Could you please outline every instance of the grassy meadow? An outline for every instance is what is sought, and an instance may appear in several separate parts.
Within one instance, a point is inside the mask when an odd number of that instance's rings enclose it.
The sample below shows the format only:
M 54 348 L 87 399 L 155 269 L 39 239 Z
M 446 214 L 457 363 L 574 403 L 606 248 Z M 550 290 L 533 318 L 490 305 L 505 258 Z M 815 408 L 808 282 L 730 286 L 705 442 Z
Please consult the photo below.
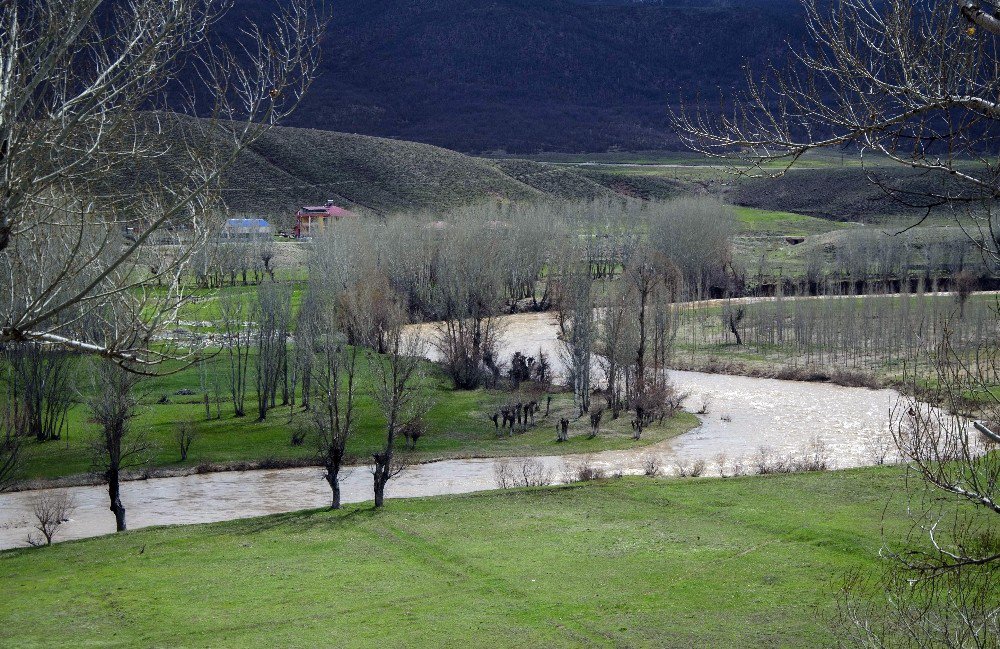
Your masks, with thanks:
M 112 536 L 0 553 L 0 645 L 11 647 L 106 646 L 469 646 L 790 647 L 830 645 L 837 590 L 847 570 L 877 571 L 879 546 L 907 530 L 901 469 L 878 469 L 742 478 L 684 480 L 635 477 L 558 487 L 487 492 L 463 496 L 390 501 L 382 512 L 362 503 L 339 511 L 311 511 L 207 525 L 145 529 Z
M 196 365 L 140 383 L 142 403 L 133 426 L 154 444 L 147 468 L 179 468 L 210 464 L 261 463 L 275 465 L 311 462 L 317 445 L 311 433 L 301 446 L 291 445 L 292 432 L 311 426 L 311 413 L 301 409 L 301 389 L 296 396 L 296 406 L 279 406 L 269 412 L 264 422 L 257 421 L 253 375 L 250 371 L 245 417 L 235 418 L 227 387 L 228 362 L 224 352 L 206 363 L 204 375 Z M 432 405 L 425 419 L 427 430 L 414 451 L 405 452 L 409 462 L 458 457 L 583 453 L 653 444 L 696 427 L 698 418 L 685 412 L 645 431 L 640 441 L 633 440 L 627 416 L 615 421 L 605 417 L 598 437 L 588 440 L 589 422 L 577 417 L 570 393 L 554 393 L 549 416 L 545 417 L 545 397 L 489 390 L 455 391 L 436 365 L 426 363 L 423 396 Z M 84 402 L 89 395 L 85 362 L 78 369 L 79 400 L 69 411 L 67 427 L 61 440 L 28 443 L 25 479 L 42 479 L 87 473 L 92 463 L 91 441 L 98 431 Z M 360 356 L 356 431 L 347 445 L 353 462 L 367 462 L 371 453 L 384 442 L 384 421 L 372 394 L 371 376 L 364 355 Z M 512 436 L 498 436 L 488 416 L 502 402 L 537 399 L 543 405 L 534 427 Z M 175 436 L 179 422 L 191 422 L 196 436 L 186 461 L 182 462 Z M 569 442 L 556 443 L 555 425 L 561 416 L 572 419 Z M 208 391 L 210 416 L 206 416 L 204 397 Z M 187 396 L 179 391 L 195 392 Z

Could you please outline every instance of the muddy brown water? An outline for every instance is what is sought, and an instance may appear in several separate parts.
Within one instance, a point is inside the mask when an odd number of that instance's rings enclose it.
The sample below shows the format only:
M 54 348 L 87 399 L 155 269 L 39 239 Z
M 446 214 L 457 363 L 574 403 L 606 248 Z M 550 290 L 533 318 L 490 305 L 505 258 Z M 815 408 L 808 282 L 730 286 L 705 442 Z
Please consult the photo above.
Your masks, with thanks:
M 654 445 L 629 450 L 601 452 L 584 458 L 557 456 L 537 458 L 560 480 L 569 472 L 567 467 L 584 460 L 622 473 L 639 473 L 652 455 L 669 473 L 675 465 L 705 459 L 713 472 L 718 454 L 726 454 L 729 463 L 738 458 L 748 459 L 764 445 L 775 455 L 796 454 L 817 438 L 825 444 L 833 467 L 844 468 L 874 463 L 873 441 L 886 439 L 891 407 L 898 394 L 891 390 L 873 390 L 832 385 L 676 371 L 670 373 L 677 387 L 691 395 L 686 403 L 692 411 L 708 405 L 700 427 L 676 438 Z M 201 474 L 124 483 L 122 491 L 130 529 L 159 525 L 205 523 L 327 506 L 330 492 L 317 467 Z M 495 488 L 494 459 L 444 460 L 411 467 L 388 484 L 386 497 L 395 498 L 464 493 Z M 77 539 L 114 532 L 114 517 L 108 509 L 106 489 L 100 485 L 56 489 L 72 496 L 76 506 L 71 518 L 60 530 L 57 540 Z M 527 314 L 508 317 L 505 334 L 509 351 L 522 350 L 531 354 L 542 348 L 560 369 L 554 318 L 547 314 Z M 24 546 L 31 530 L 32 504 L 39 491 L 0 495 L 0 550 Z M 365 466 L 346 468 L 342 482 L 344 503 L 371 500 L 371 475 Z

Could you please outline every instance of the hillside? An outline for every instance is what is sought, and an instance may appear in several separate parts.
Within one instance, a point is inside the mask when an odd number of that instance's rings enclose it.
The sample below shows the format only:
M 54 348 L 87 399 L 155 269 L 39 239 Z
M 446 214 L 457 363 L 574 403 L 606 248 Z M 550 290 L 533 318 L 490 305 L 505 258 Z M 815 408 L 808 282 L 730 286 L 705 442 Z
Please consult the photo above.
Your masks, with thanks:
M 362 208 L 379 213 L 428 208 L 445 208 L 463 203 L 491 199 L 523 200 L 541 197 L 540 191 L 508 175 L 495 164 L 448 150 L 423 144 L 317 130 L 279 127 L 270 131 L 255 143 L 229 172 L 226 179 L 226 201 L 236 211 L 256 211 L 268 214 L 289 212 L 301 205 L 333 199 L 349 207 Z
M 225 201 L 234 212 L 265 216 L 286 227 L 298 206 L 331 199 L 347 207 L 377 214 L 411 211 L 446 209 L 464 204 L 490 200 L 520 201 L 544 199 L 589 200 L 619 196 L 662 198 L 682 191 L 683 182 L 667 181 L 650 184 L 639 178 L 631 179 L 593 171 L 523 160 L 494 160 L 474 157 L 431 145 L 384 138 L 299 128 L 274 127 L 246 150 L 226 172 L 223 183 Z M 194 123 L 184 117 L 162 120 L 166 141 L 182 137 L 211 139 L 215 137 L 207 122 Z M 114 181 L 119 183 L 150 182 L 150 178 L 171 177 L 184 159 L 172 160 L 169 155 L 158 160 L 156 169 L 135 169 L 135 176 Z
M 713 0 L 709 2 L 686 0 L 342 0 L 333 5 L 333 18 L 324 45 L 321 74 L 293 119 L 292 125 L 387 136 L 430 143 L 466 152 L 604 151 L 610 149 L 679 148 L 668 124 L 668 107 L 699 92 L 715 102 L 720 88 L 727 91 L 742 84 L 744 61 L 759 69 L 782 58 L 786 41 L 803 41 L 802 27 L 797 0 Z M 241 13 L 260 20 L 273 9 L 273 0 L 242 0 L 222 28 L 235 35 Z
M 550 199 L 565 200 L 596 200 L 615 197 L 663 199 L 686 193 L 711 193 L 737 205 L 772 211 L 789 212 L 840 221 L 880 221 L 889 216 L 915 217 L 924 211 L 892 200 L 868 178 L 872 172 L 900 187 L 918 189 L 940 180 L 886 165 L 869 168 L 835 165 L 824 159 L 776 178 L 740 178 L 704 164 L 702 159 L 680 158 L 677 164 L 664 164 L 653 155 L 647 165 L 632 162 L 588 164 L 506 158 L 480 158 L 432 145 L 387 138 L 290 127 L 275 127 L 250 146 L 225 173 L 223 195 L 233 212 L 265 216 L 285 226 L 298 206 L 332 199 L 347 207 L 376 214 L 448 209 L 459 205 L 492 200 L 517 201 Z M 187 138 L 215 138 L 207 122 L 192 122 L 187 116 L 161 120 L 166 141 Z M 179 163 L 162 157 L 156 169 L 136 170 L 136 176 L 115 182 L 153 182 L 162 175 L 169 177 Z M 620 154 L 643 160 L 640 154 Z
M 839 168 L 824 167 L 793 169 L 779 178 L 746 178 L 737 183 L 730 199 L 734 204 L 768 210 L 779 210 L 842 221 L 876 222 L 892 216 L 916 219 L 926 214 L 924 193 L 931 191 L 943 194 L 957 195 L 962 188 L 948 182 L 943 176 L 889 165 L 864 168 L 859 166 Z M 891 197 L 880 184 L 900 192 L 898 200 Z M 947 208 L 939 207 L 932 214 L 949 215 Z

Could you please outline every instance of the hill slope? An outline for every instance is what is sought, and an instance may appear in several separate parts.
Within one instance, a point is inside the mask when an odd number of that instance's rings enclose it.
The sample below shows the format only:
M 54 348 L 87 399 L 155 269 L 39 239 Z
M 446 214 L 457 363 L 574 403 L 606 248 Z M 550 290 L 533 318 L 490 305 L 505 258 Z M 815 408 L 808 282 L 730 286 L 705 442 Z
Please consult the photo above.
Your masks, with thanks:
M 386 136 L 435 144 L 462 151 L 483 152 L 501 149 L 514 153 L 554 150 L 604 151 L 615 146 L 631 150 L 679 147 L 668 126 L 668 107 L 701 91 L 714 102 L 720 88 L 728 90 L 742 84 L 744 61 L 759 69 L 783 56 L 786 41 L 801 42 L 803 35 L 798 0 L 398 0 L 341 0 L 333 6 L 333 20 L 324 43 L 322 71 L 291 125 Z M 241 13 L 262 21 L 273 8 L 274 0 L 243 0 L 222 28 L 234 34 Z
M 506 174 L 496 164 L 440 148 L 416 143 L 308 129 L 274 128 L 257 141 L 227 174 L 227 202 L 233 209 L 267 213 L 286 212 L 302 205 L 332 199 L 351 207 L 358 207 L 381 213 L 426 208 L 444 208 L 468 202 L 493 198 L 523 200 L 541 197 L 542 193 Z
M 252 145 L 226 173 L 224 196 L 232 210 L 280 219 L 289 218 L 299 206 L 331 199 L 345 206 L 381 214 L 404 211 L 435 210 L 486 200 L 534 200 L 543 199 L 586 200 L 648 194 L 621 180 L 549 164 L 519 160 L 492 160 L 474 157 L 446 149 L 420 143 L 310 129 L 275 127 Z M 677 184 L 665 184 L 643 198 L 664 197 L 680 191 Z

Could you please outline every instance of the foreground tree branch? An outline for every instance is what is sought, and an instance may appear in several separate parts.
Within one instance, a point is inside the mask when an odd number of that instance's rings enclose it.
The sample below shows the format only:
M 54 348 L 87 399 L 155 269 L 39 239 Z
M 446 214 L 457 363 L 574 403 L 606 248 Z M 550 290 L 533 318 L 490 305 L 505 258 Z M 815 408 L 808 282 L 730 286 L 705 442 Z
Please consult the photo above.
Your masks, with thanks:
M 746 91 L 724 100 L 720 108 L 709 110 L 705 104 L 685 106 L 673 114 L 673 125 L 689 147 L 707 155 L 730 160 L 737 174 L 781 175 L 812 150 L 851 147 L 926 176 L 924 187 L 916 192 L 903 186 L 881 167 L 866 165 L 869 177 L 893 199 L 912 206 L 958 210 L 975 220 L 970 233 L 994 263 L 1000 260 L 997 225 L 990 206 L 1000 195 L 1000 166 L 992 145 L 1000 116 L 1000 79 L 996 73 L 1000 21 L 995 10 L 973 0 L 846 0 L 836 3 L 802 0 L 810 42 L 792 51 L 786 64 L 763 71 L 748 71 Z
M 231 7 L 229 0 L 126 0 L 45 0 L 25 3 L 18 0 L 0 5 L 0 260 L 0 343 L 35 341 L 106 357 L 131 368 L 154 365 L 164 358 L 191 355 L 163 343 L 161 333 L 186 298 L 180 278 L 192 255 L 223 222 L 225 207 L 220 198 L 222 174 L 252 142 L 295 109 L 314 78 L 325 17 L 306 0 L 283 2 L 270 25 L 247 24 L 236 41 L 224 45 L 213 38 L 215 26 Z

